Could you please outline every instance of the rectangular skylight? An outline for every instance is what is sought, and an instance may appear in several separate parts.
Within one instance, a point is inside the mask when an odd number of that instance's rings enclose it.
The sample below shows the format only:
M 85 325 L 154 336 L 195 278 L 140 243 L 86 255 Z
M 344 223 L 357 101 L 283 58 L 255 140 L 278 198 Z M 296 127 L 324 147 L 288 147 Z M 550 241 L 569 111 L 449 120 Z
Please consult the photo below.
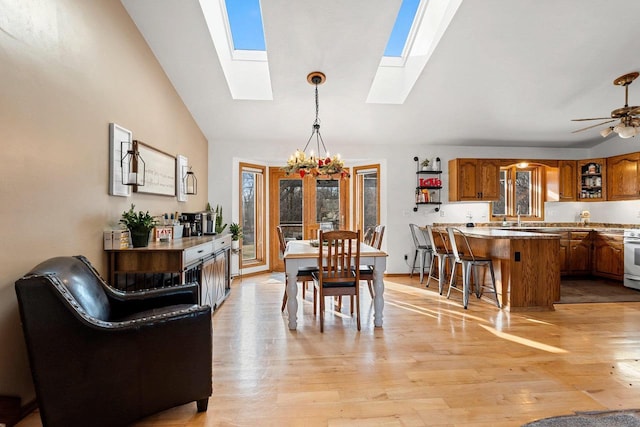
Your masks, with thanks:
M 384 55 L 386 57 L 401 57 L 405 48 L 411 28 L 415 19 L 420 0 L 403 0 L 385 50 Z
M 225 0 L 226 8 L 233 44 L 235 50 L 243 50 L 264 51 L 266 50 L 260 4 L 260 0 Z

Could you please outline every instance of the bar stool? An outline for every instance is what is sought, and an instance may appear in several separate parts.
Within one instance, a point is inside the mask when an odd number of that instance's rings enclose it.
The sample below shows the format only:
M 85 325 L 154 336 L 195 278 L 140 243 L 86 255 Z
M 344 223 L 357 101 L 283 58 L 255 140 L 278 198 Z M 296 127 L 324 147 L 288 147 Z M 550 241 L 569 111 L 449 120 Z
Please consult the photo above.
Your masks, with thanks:
M 413 240 L 414 241 L 415 251 L 410 277 L 412 277 L 416 266 L 415 266 L 418 256 L 420 256 L 420 283 L 424 282 L 423 281 L 425 265 L 427 254 L 431 249 L 427 241 L 425 234 L 418 225 L 412 223 L 409 224 Z
M 426 225 L 426 234 L 432 253 L 426 286 L 428 287 L 431 279 L 438 280 L 438 286 L 439 294 L 442 295 L 445 281 L 446 281 L 446 271 L 447 262 L 454 263 L 455 261 L 455 255 L 448 249 L 446 241 L 446 235 L 440 230 L 436 230 L 443 244 L 439 245 L 435 242 L 433 227 L 430 225 Z M 434 269 L 437 260 L 437 276 Z
M 500 309 L 500 304 L 497 292 L 493 264 L 491 258 L 474 256 L 470 245 L 466 236 L 461 230 L 452 227 L 446 229 L 448 234 L 454 257 L 454 261 L 451 274 L 447 296 L 448 299 L 453 288 L 463 293 L 463 308 L 467 309 L 469 297 L 471 292 L 471 279 L 473 270 L 474 285 L 477 298 L 480 299 L 484 289 L 489 289 L 488 293 L 493 293 L 496 298 L 496 304 Z M 479 268 L 483 266 L 489 268 L 491 279 L 491 287 L 484 285 L 480 278 Z M 461 290 L 455 286 L 455 269 L 459 263 L 462 267 L 463 286 Z M 464 244 L 464 249 L 468 255 L 463 255 L 458 249 L 455 237 L 456 233 L 460 235 Z

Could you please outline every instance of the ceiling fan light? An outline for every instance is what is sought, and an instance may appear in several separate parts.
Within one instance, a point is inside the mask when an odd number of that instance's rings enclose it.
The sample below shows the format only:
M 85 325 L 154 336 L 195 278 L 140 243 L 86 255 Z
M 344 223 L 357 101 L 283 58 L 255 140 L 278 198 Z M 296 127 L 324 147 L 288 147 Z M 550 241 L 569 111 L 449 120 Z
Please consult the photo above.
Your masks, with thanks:
M 600 133 L 602 137 L 606 137 L 610 135 L 613 131 L 614 128 L 612 127 L 608 127 L 604 129 L 600 132 Z
M 624 126 L 618 133 L 621 138 L 628 138 L 632 137 L 636 135 L 636 128 L 629 126 Z
M 626 126 L 622 123 L 620 123 L 613 127 L 613 131 L 619 134 L 625 127 Z

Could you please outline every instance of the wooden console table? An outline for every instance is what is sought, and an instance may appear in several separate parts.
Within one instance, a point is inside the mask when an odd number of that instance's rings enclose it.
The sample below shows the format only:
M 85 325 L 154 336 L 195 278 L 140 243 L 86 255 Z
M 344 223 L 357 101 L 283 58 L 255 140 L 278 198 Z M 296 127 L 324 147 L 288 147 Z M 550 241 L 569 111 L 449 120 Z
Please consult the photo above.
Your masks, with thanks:
M 115 288 L 128 291 L 178 285 L 183 283 L 198 282 L 200 289 L 200 303 L 210 305 L 214 310 L 222 303 L 230 291 L 230 260 L 231 236 L 228 234 L 219 236 L 186 237 L 168 242 L 151 242 L 148 247 L 138 248 L 106 250 L 109 258 L 109 283 Z

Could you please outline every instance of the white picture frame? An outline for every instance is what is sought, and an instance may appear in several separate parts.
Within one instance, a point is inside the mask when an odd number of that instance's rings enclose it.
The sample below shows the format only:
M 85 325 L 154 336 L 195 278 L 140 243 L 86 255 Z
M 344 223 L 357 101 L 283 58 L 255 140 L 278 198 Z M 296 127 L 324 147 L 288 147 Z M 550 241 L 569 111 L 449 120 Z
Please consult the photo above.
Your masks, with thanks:
M 187 197 L 184 178 L 187 170 L 188 164 L 188 157 L 178 154 L 176 157 L 176 174 L 177 202 L 187 202 Z
M 109 128 L 109 195 L 127 197 L 131 196 L 131 186 L 122 184 L 122 168 L 121 163 L 123 155 L 122 148 L 124 142 L 128 147 L 132 142 L 132 132 L 125 128 L 114 123 L 110 123 Z

